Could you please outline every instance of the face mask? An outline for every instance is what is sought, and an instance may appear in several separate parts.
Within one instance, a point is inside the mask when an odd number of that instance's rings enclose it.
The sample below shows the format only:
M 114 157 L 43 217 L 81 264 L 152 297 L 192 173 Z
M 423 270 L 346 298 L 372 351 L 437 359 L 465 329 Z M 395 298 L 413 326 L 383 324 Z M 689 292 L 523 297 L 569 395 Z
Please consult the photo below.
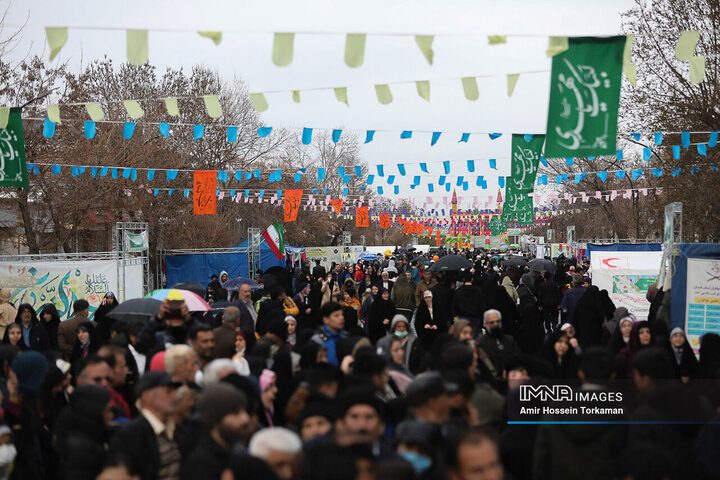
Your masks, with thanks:
M 428 458 L 418 454 L 414 452 L 403 452 L 399 455 L 411 464 L 418 475 L 421 475 L 427 470 L 431 467 L 432 461 Z
M 9 444 L 0 446 L 0 465 L 4 466 L 10 464 L 15 458 L 17 453 L 16 448 L 13 444 Z
M 404 331 L 400 332 L 394 332 L 394 335 L 398 337 L 403 338 L 407 336 L 408 335 L 408 331 Z

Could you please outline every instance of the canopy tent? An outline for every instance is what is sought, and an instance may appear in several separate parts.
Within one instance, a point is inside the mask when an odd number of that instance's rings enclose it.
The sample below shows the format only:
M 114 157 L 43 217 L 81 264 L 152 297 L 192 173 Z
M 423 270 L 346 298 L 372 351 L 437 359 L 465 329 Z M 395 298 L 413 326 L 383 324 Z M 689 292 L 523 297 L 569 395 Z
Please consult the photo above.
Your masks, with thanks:
M 662 251 L 662 244 L 658 243 L 640 243 L 636 244 L 626 243 L 600 244 L 588 243 L 587 248 L 588 254 L 590 257 L 593 251 L 613 251 L 636 252 L 643 252 Z
M 249 261 L 248 254 L 249 248 L 248 239 L 239 244 L 224 251 L 215 250 L 207 253 L 181 253 L 181 251 L 173 252 L 165 256 L 165 272 L 167 285 L 190 281 L 197 281 L 204 285 L 208 283 L 212 274 L 218 274 L 222 271 L 227 271 L 229 278 L 249 275 Z M 259 247 L 259 266 L 263 271 L 276 266 L 286 267 L 286 259 L 278 260 L 266 242 L 262 242 Z M 294 254 L 304 252 L 304 249 L 285 245 L 286 253 Z

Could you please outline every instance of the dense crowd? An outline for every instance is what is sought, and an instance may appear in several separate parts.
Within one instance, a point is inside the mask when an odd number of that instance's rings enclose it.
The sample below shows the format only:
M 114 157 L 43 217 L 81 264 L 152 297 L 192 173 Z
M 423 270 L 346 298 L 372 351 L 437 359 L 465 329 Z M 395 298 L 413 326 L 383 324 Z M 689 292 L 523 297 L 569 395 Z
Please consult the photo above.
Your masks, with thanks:
M 283 275 L 263 275 L 258 290 L 245 283 L 233 294 L 223 286 L 229 279 L 223 271 L 202 292 L 214 308 L 208 312 L 190 312 L 180 293 L 171 291 L 156 315 L 143 320 L 116 320 L 111 311 L 119 304 L 111 292 L 91 317 L 87 300 L 74 301 L 72 319 L 61 321 L 52 302 L 35 311 L 30 304 L 12 305 L 9 290 L 0 290 L 0 391 L 2 398 L 0 433 L 0 479 L 284 479 L 400 479 L 635 479 L 720 478 L 720 387 L 720 336 L 705 334 L 697 360 L 681 328 L 671 328 L 669 294 L 652 287 L 648 293 L 651 314 L 641 322 L 625 308 L 616 308 L 606 291 L 593 287 L 587 260 L 560 259 L 535 272 L 523 258 L 477 251 L 463 254 L 472 266 L 461 270 L 431 272 L 435 257 L 398 254 L 355 264 L 311 265 L 305 262 Z M 625 381 L 627 424 L 507 424 L 520 385 L 571 380 L 587 390 L 602 391 Z M 546 414 L 533 419 L 552 420 Z

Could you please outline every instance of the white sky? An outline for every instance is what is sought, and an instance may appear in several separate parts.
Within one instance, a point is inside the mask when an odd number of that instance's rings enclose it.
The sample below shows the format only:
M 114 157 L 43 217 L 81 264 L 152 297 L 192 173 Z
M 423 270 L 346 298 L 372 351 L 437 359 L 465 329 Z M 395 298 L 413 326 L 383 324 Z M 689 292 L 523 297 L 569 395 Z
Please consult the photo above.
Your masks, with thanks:
M 355 2 L 336 0 L 281 0 L 254 2 L 232 0 L 164 1 L 15 0 L 11 5 L 4 34 L 30 17 L 15 55 L 47 53 L 44 26 L 69 26 L 69 39 L 58 58 L 78 70 L 81 63 L 107 55 L 117 62 L 126 60 L 125 28 L 149 28 L 150 62 L 163 70 L 165 66 L 188 69 L 199 63 L 217 69 L 226 79 L 237 75 L 247 83 L 251 92 L 344 86 L 348 87 L 349 108 L 336 100 L 332 90 L 301 92 L 301 103 L 293 103 L 290 93 L 266 95 L 270 108 L 261 115 L 266 126 L 298 128 L 298 136 L 302 127 L 355 130 L 362 144 L 366 130 L 378 130 L 374 142 L 362 146 L 362 155 L 374 174 L 376 164 L 385 164 L 385 173 L 398 175 L 396 163 L 406 163 L 407 177 L 400 179 L 400 197 L 414 197 L 421 204 L 429 194 L 437 201 L 450 194 L 436 185 L 434 194 L 427 193 L 427 182 L 437 183 L 445 159 L 453 162 L 450 176 L 469 175 L 470 191 L 457 190 L 467 208 L 474 195 L 484 202 L 497 196 L 497 174 L 509 174 L 510 133 L 545 133 L 551 60 L 545 56 L 548 35 L 603 36 L 620 34 L 620 13 L 632 7 L 631 0 L 524 0 L 506 1 L 450 0 L 366 0 Z M 273 32 L 307 32 L 296 35 L 293 63 L 287 67 L 276 67 L 271 60 Z M 390 87 L 395 101 L 384 107 L 375 98 L 374 84 L 429 79 L 431 87 L 431 102 L 418 97 L 413 83 Z M 364 65 L 349 69 L 344 62 L 345 33 L 368 33 Z M 414 42 L 413 34 L 434 34 L 434 64 L 430 67 Z M 481 98 L 474 102 L 465 100 L 459 77 L 495 75 L 477 80 Z M 546 72 L 521 75 L 513 96 L 508 99 L 505 74 L 541 70 Z M 415 133 L 412 139 L 400 140 L 401 130 L 443 131 L 439 142 L 430 148 L 431 133 Z M 220 47 L 197 35 L 196 30 L 223 30 L 223 39 Z M 492 141 L 485 135 L 471 135 L 469 143 L 458 143 L 462 132 L 504 132 L 503 137 Z M 409 188 L 413 175 L 421 174 L 418 162 L 428 162 L 429 172 L 415 191 Z M 506 45 L 488 46 L 488 34 L 509 34 Z M 475 187 L 476 175 L 485 175 L 488 190 Z M 377 177 L 373 186 L 383 185 L 386 196 L 393 188 Z M 475 173 L 466 172 L 467 159 L 476 159 Z M 79 26 L 116 28 L 112 30 L 76 30 Z M 487 158 L 497 158 L 498 171 L 489 169 Z M 188 29 L 184 32 L 165 32 L 161 29 Z

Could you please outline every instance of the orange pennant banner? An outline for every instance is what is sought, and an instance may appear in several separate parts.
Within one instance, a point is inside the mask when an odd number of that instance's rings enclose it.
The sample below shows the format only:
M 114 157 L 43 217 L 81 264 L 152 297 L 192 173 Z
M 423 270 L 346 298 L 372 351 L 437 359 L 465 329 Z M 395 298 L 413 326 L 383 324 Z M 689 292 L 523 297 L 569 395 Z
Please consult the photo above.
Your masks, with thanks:
M 369 227 L 369 220 L 368 207 L 356 207 L 356 227 Z
M 382 229 L 386 229 L 390 227 L 391 225 L 391 220 L 389 214 L 390 213 L 384 212 L 386 213 L 381 213 L 379 218 L 380 220 L 380 225 Z
M 303 190 L 285 190 L 284 195 L 284 222 L 293 222 L 297 220 L 298 212 L 300 207 Z
M 342 213 L 341 212 L 343 208 L 343 200 L 341 199 L 333 199 L 329 201 L 335 211 L 336 214 Z
M 193 194 L 194 214 L 198 215 L 211 214 L 216 214 L 216 205 L 217 171 L 194 171 L 194 177 Z

